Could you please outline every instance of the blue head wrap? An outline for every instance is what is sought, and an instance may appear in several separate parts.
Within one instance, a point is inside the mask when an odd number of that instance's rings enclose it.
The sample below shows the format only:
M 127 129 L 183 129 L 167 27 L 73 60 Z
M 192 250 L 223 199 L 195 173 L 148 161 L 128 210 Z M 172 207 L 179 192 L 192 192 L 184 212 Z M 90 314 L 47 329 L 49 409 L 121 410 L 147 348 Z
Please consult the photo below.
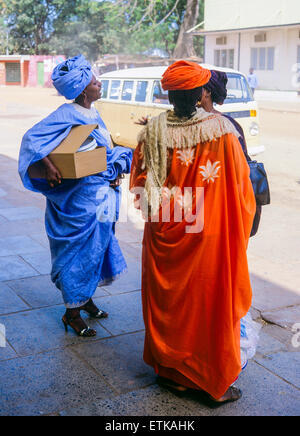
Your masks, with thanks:
M 61 94 L 66 98 L 70 100 L 77 98 L 91 82 L 93 77 L 92 68 L 90 64 L 82 54 L 73 58 L 67 60 L 60 64 L 56 66 L 52 74 L 52 78 L 53 84 L 57 91 Z

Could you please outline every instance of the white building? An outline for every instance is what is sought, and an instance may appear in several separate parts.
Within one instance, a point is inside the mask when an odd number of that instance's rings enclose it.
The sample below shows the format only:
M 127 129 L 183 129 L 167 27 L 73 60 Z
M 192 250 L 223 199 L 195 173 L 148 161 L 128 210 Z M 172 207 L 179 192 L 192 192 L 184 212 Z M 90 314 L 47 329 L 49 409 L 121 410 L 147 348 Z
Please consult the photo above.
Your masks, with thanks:
M 260 89 L 265 89 L 291 91 L 300 90 L 300 67 L 300 0 L 205 0 L 205 21 L 204 30 L 194 32 L 195 35 L 205 35 L 205 63 L 237 69 L 248 74 L 250 67 L 254 68 L 259 79 Z

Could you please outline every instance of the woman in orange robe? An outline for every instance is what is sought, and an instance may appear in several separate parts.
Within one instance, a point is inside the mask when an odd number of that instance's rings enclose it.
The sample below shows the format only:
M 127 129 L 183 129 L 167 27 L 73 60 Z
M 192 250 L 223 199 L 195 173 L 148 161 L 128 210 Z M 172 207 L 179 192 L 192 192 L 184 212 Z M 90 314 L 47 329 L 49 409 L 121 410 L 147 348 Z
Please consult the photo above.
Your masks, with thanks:
M 240 321 L 248 312 L 251 305 L 252 295 L 246 253 L 256 207 L 249 169 L 238 139 L 239 135 L 230 121 L 218 114 L 210 114 L 201 109 L 196 110 L 196 104 L 201 99 L 202 87 L 209 81 L 211 73 L 194 63 L 179 61 L 167 69 L 162 81 L 163 88 L 169 91 L 169 98 L 174 107 L 174 111 L 167 111 L 150 120 L 142 132 L 134 157 L 131 176 L 131 190 L 136 196 L 137 207 L 141 208 L 146 219 L 143 244 L 142 292 L 144 317 L 146 332 L 144 355 L 145 362 L 153 367 L 161 379 L 181 390 L 188 388 L 203 390 L 219 403 L 240 399 L 241 392 L 231 386 L 241 373 L 240 336 Z

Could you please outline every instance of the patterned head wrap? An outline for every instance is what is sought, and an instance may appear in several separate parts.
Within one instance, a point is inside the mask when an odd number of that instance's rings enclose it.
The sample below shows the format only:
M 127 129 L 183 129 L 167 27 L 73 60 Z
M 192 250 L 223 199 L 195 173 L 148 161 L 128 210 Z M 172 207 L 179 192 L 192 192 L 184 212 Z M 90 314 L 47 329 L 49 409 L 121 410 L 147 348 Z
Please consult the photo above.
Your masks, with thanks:
M 168 68 L 164 74 L 161 82 L 163 89 L 167 91 L 180 90 L 189 90 L 204 86 L 206 84 L 209 82 L 211 75 L 210 71 L 193 62 L 183 61 L 177 61 Z
M 228 78 L 226 73 L 219 71 L 211 70 L 212 75 L 210 81 L 204 86 L 207 90 L 211 92 L 212 99 L 215 103 L 219 104 L 223 104 L 225 100 L 227 97 L 227 88 Z
M 52 78 L 53 84 L 59 93 L 69 100 L 76 99 L 84 90 L 91 82 L 93 77 L 92 68 L 90 64 L 82 54 L 73 58 L 67 60 L 60 64 L 56 66 L 52 74 Z

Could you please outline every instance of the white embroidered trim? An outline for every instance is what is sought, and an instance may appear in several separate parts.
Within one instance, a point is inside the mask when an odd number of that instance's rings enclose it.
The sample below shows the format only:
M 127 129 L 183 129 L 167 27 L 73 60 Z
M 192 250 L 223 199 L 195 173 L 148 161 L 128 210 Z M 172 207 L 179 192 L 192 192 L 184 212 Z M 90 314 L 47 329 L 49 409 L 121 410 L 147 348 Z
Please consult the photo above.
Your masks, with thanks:
M 90 109 L 85 108 L 74 102 L 71 104 L 77 112 L 81 113 L 83 116 L 89 119 L 96 119 L 98 118 L 98 114 L 97 110 L 93 107 Z
M 108 279 L 105 279 L 101 282 L 99 282 L 98 287 L 108 286 L 125 274 L 128 273 L 128 269 L 126 268 L 125 270 L 118 274 Z M 87 301 L 79 303 L 69 304 L 65 304 L 65 307 L 68 309 L 73 309 L 81 307 L 88 303 L 92 297 L 90 297 Z
M 146 204 L 150 205 L 151 213 L 157 213 L 162 198 L 153 194 L 155 189 L 161 189 L 167 177 L 167 161 L 168 149 L 186 149 L 195 147 L 197 144 L 214 141 L 227 134 L 233 134 L 239 139 L 239 134 L 231 122 L 225 117 L 220 114 L 215 114 L 209 113 L 200 108 L 192 118 L 188 119 L 178 118 L 173 111 L 162 112 L 158 117 L 150 119 L 149 124 L 139 133 L 138 140 L 144 147 L 144 160 L 142 164 L 143 169 L 147 169 L 147 177 L 145 185 L 145 196 Z
M 69 309 L 74 309 L 79 308 L 83 306 L 88 303 L 90 299 L 89 299 L 85 301 L 80 303 L 68 304 L 69 303 L 65 304 L 65 306 L 68 310 Z
M 112 283 L 120 278 L 125 274 L 128 273 L 128 269 L 127 268 L 120 273 L 110 278 L 105 279 L 101 282 L 99 282 L 98 287 L 102 287 L 111 285 Z
M 85 108 L 81 106 L 74 102 L 71 104 L 77 112 L 78 112 L 86 118 L 91 119 L 98 121 L 99 114 L 97 110 L 93 107 L 90 109 Z M 108 143 L 108 145 L 111 145 L 111 138 L 110 134 L 107 129 L 104 128 L 98 125 L 98 129 L 100 133 L 103 137 L 107 139 Z
M 180 119 L 175 115 L 173 111 L 167 111 L 150 120 L 148 124 L 138 135 L 138 142 L 141 143 L 154 139 L 160 133 L 160 137 L 166 137 L 166 148 L 177 149 L 190 148 L 195 146 L 200 143 L 217 140 L 223 135 L 233 133 L 238 139 L 240 135 L 230 120 L 220 114 L 210 113 L 199 107 L 195 116 L 190 119 Z

